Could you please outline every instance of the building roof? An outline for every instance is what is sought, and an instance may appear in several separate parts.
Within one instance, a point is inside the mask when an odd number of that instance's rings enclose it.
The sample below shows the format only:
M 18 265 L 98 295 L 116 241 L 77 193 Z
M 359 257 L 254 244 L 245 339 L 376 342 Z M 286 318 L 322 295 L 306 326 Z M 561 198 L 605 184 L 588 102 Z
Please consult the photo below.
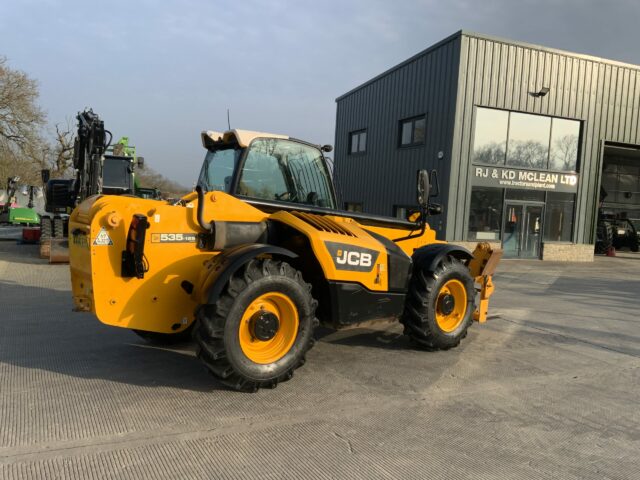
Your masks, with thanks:
M 498 37 L 474 32 L 467 30 L 460 30 L 434 44 L 404 61 L 396 65 L 336 98 L 337 102 L 401 68 L 455 40 L 463 36 L 486 40 L 511 45 L 519 46 L 541 51 L 558 54 L 574 58 L 639 70 L 640 66 L 638 65 L 627 63 L 586 54 L 582 54 L 564 50 L 547 47 L 535 44 Z

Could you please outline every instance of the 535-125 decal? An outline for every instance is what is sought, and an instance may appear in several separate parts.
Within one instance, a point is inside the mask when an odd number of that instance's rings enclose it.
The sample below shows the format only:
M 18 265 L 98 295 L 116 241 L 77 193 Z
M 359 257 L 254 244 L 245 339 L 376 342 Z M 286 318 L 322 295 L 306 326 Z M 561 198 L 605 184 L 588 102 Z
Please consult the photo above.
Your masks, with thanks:
M 151 243 L 196 243 L 196 234 L 190 233 L 153 233 L 151 236 Z

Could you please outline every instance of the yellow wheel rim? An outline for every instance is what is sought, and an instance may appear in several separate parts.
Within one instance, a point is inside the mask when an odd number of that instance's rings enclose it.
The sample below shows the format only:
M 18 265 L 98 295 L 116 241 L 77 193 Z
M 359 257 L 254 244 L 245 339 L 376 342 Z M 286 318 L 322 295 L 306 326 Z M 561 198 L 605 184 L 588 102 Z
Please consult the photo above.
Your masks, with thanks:
M 278 361 L 290 350 L 296 340 L 299 324 L 298 310 L 293 302 L 287 295 L 277 292 L 271 292 L 262 295 L 253 300 L 244 312 L 239 328 L 239 340 L 241 348 L 246 357 L 255 363 L 262 364 L 268 364 Z M 271 338 L 260 340 L 260 336 L 264 337 L 264 330 L 257 330 L 260 319 L 268 317 L 273 323 L 273 315 L 277 320 L 277 327 L 272 329 L 276 331 Z
M 448 333 L 453 331 L 458 328 L 464 319 L 467 309 L 467 294 L 466 289 L 463 283 L 455 278 L 446 282 L 441 289 L 436 300 L 436 320 L 438 325 L 441 330 Z

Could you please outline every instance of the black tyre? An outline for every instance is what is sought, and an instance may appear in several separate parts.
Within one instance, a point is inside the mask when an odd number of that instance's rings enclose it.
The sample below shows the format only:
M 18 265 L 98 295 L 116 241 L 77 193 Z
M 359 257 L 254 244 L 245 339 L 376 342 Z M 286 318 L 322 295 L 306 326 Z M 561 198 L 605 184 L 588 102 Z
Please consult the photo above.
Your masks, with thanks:
M 64 230 L 65 230 L 64 225 L 64 220 L 61 218 L 54 218 L 53 221 L 53 237 L 56 238 L 63 238 L 65 233 Z
M 263 387 L 274 388 L 280 382 L 291 378 L 295 369 L 303 365 L 307 351 L 314 345 L 313 332 L 319 322 L 315 316 L 317 301 L 311 296 L 311 285 L 304 281 L 301 274 L 287 263 L 270 259 L 257 259 L 249 262 L 232 276 L 216 303 L 212 305 L 202 305 L 198 310 L 198 320 L 194 334 L 198 347 L 198 357 L 218 380 L 229 387 L 243 391 L 254 391 Z
M 429 349 L 447 349 L 457 346 L 462 338 L 466 336 L 467 330 L 471 324 L 474 310 L 475 296 L 474 282 L 470 275 L 467 267 L 460 261 L 451 257 L 447 257 L 432 271 L 416 268 L 412 276 L 401 321 L 404 326 L 404 333 L 420 346 Z
M 174 345 L 185 343 L 192 341 L 192 334 L 195 322 L 186 329 L 177 333 L 162 333 L 139 330 L 131 330 L 137 335 L 149 343 L 155 345 L 161 345 L 165 346 Z
M 611 247 L 613 247 L 613 226 L 608 222 L 603 221 L 599 221 L 597 225 L 596 240 L 595 249 L 595 253 L 600 254 L 606 254 Z
M 629 247 L 632 252 L 638 252 L 640 249 L 640 240 L 637 233 L 636 232 L 632 232 L 632 233 L 629 240 Z
M 52 225 L 51 218 L 49 217 L 41 217 L 41 222 L 40 226 L 41 230 L 41 238 L 44 239 L 50 239 L 52 235 Z

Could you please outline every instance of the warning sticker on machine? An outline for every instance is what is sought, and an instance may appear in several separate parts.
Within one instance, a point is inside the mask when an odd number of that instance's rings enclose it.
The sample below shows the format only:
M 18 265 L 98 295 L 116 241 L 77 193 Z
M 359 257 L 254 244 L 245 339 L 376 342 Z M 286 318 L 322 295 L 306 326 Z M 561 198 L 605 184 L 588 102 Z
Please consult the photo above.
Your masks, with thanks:
M 151 243 L 196 243 L 196 234 L 190 233 L 153 233 L 151 236 Z
M 93 243 L 94 246 L 109 246 L 113 245 L 113 243 L 105 228 L 103 226 L 100 231 L 96 237 Z

